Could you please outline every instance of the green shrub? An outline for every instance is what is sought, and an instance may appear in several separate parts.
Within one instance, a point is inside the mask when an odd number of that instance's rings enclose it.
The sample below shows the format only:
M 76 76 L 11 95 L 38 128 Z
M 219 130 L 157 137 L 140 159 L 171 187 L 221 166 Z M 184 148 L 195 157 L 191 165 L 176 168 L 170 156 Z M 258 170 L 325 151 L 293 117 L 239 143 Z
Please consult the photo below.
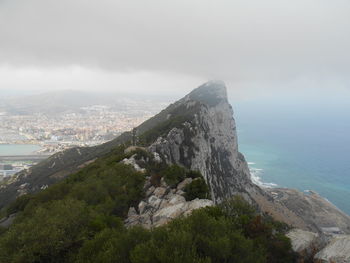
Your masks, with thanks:
M 292 251 L 290 241 L 284 234 L 285 225 L 277 223 L 270 218 L 261 216 L 243 198 L 237 197 L 218 206 L 196 210 L 189 217 L 176 219 L 164 226 L 149 230 L 138 227 L 127 229 L 123 223 L 129 208 L 137 206 L 144 195 L 143 190 L 145 175 L 137 172 L 129 166 L 117 162 L 125 157 L 122 147 L 112 154 L 101 158 L 64 180 L 36 194 L 30 194 L 20 198 L 8 208 L 7 213 L 18 213 L 14 223 L 6 230 L 0 228 L 0 262 L 26 262 L 30 263 L 59 262 L 88 262 L 163 263 L 218 263 L 225 262 L 262 263 L 266 262 L 279 263 L 288 263 L 295 262 L 295 256 Z M 164 163 L 154 163 L 150 172 L 153 184 L 158 185 L 162 174 L 168 184 L 174 187 L 187 177 L 196 178 L 185 189 L 186 200 L 191 200 L 195 198 L 208 198 L 208 188 L 199 172 L 188 171 L 177 165 L 166 167 Z
M 185 195 L 185 199 L 188 201 L 190 201 L 197 198 L 202 199 L 208 199 L 210 195 L 209 193 L 209 189 L 204 179 L 202 178 L 197 178 L 194 180 L 184 188 Z
M 178 183 L 179 183 L 185 179 L 186 177 L 186 169 L 177 165 L 173 165 L 171 166 L 170 166 L 164 170 L 163 174 L 165 182 L 171 187 L 176 187 Z
M 70 199 L 59 201 L 53 201 L 37 208 L 32 212 L 32 216 L 27 217 L 10 227 L 10 229 L 1 236 L 0 243 L 0 262 L 66 262 L 72 253 L 77 253 L 76 249 L 83 241 L 87 237 L 89 222 L 91 215 L 84 202 L 77 201 Z
M 186 177 L 189 178 L 195 179 L 196 178 L 201 178 L 202 176 L 201 172 L 196 170 L 190 170 L 186 173 Z
M 154 173 L 156 174 L 152 174 L 150 180 L 151 185 L 155 187 L 159 187 L 161 183 L 161 177 L 162 179 L 161 175 Z

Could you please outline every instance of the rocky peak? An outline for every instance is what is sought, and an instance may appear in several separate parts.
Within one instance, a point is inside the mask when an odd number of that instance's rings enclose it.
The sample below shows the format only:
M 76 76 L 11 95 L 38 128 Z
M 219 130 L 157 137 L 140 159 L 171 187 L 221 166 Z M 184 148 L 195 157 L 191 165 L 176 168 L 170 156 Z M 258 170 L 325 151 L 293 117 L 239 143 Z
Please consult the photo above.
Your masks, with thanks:
M 150 151 L 158 153 L 163 156 L 168 164 L 178 164 L 186 167 L 192 170 L 200 170 L 211 190 L 212 196 L 215 202 L 219 202 L 226 198 L 230 197 L 237 193 L 245 192 L 247 184 L 251 184 L 248 168 L 243 156 L 239 154 L 238 150 L 236 128 L 232 107 L 228 102 L 225 83 L 221 81 L 209 81 L 196 89 L 176 103 L 172 111 L 175 113 L 177 108 L 186 107 L 186 113 L 191 112 L 191 116 L 185 120 L 182 124 L 172 128 L 166 135 L 161 136 L 149 147 Z
M 159 154 L 169 164 L 177 164 L 192 170 L 200 171 L 210 189 L 212 199 L 215 203 L 219 203 L 226 199 L 238 194 L 242 196 L 261 211 L 270 215 L 276 219 L 298 228 L 315 232 L 322 232 L 324 228 L 339 228 L 341 232 L 348 233 L 350 228 L 350 218 L 334 208 L 329 204 L 315 200 L 310 203 L 308 197 L 296 190 L 292 190 L 297 194 L 290 194 L 291 189 L 270 190 L 259 187 L 251 181 L 249 169 L 244 157 L 238 150 L 236 127 L 232 107 L 228 102 L 225 84 L 220 81 L 209 81 L 196 89 L 182 99 L 172 105 L 158 116 L 163 116 L 165 123 L 184 114 L 188 116 L 179 123 L 172 125 L 163 133 L 152 141 L 148 147 L 149 151 Z M 299 207 L 308 207 L 303 210 Z M 290 198 L 285 198 L 286 194 Z
M 189 94 L 185 97 L 185 101 L 191 100 L 200 102 L 206 104 L 210 106 L 215 106 L 219 103 L 223 101 L 223 102 L 227 102 L 227 91 L 226 86 L 224 82 L 219 80 L 211 80 L 206 83 L 195 89 Z

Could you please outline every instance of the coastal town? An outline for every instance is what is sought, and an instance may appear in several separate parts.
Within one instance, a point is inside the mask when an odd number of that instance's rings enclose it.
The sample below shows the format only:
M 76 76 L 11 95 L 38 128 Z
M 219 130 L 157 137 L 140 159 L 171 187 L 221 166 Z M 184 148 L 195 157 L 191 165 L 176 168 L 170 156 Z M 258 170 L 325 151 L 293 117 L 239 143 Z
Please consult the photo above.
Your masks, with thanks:
M 0 153 L 0 181 L 4 178 L 8 177 L 24 169 L 28 169 L 39 161 L 57 152 L 63 151 L 69 148 L 79 146 L 92 146 L 104 143 L 114 138 L 125 131 L 131 130 L 155 114 L 162 108 L 164 103 L 151 103 L 145 102 L 141 104 L 129 103 L 124 110 L 116 109 L 110 106 L 104 105 L 95 105 L 78 108 L 80 110 L 65 112 L 54 115 L 50 115 L 42 113 L 29 114 L 13 114 L 5 112 L 0 112 L 0 145 L 35 145 L 39 149 L 27 156 L 11 156 L 5 152 Z
M 70 112 L 52 116 L 41 113 L 30 115 L 13 115 L 2 112 L 0 115 L 0 144 L 30 144 L 39 145 L 43 148 L 40 152 L 47 153 L 53 153 L 74 146 L 91 146 L 103 143 L 114 138 L 124 131 L 130 130 L 155 114 L 161 106 L 153 104 L 150 104 L 142 109 L 139 107 L 129 108 L 123 111 L 117 111 L 108 106 L 102 105 L 97 105 L 80 108 L 78 112 Z

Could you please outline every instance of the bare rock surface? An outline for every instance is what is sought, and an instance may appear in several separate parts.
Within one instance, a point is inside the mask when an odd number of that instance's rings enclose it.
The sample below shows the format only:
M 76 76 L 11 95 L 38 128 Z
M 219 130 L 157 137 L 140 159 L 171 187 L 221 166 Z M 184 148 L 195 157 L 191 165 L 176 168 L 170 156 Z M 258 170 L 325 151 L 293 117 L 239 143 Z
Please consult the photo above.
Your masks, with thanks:
M 239 153 L 237 141 L 236 126 L 231 105 L 228 102 L 225 84 L 220 81 L 211 81 L 201 86 L 193 91 L 178 102 L 178 108 L 184 108 L 184 111 L 196 111 L 193 115 L 193 120 L 185 122 L 181 125 L 170 130 L 166 136 L 159 137 L 148 149 L 152 152 L 156 152 L 165 157 L 167 164 L 178 164 L 186 167 L 192 170 L 199 170 L 210 187 L 212 197 L 214 202 L 218 203 L 238 193 L 246 193 L 247 198 L 249 195 L 244 187 L 248 184 L 255 188 L 250 179 L 249 170 L 243 156 Z
M 338 235 L 340 236 L 336 236 L 332 239 L 331 240 L 328 245 L 315 255 L 315 260 L 317 260 L 320 262 L 346 263 L 350 263 L 350 236 L 348 235 Z
M 260 210 L 270 215 L 277 220 L 282 221 L 296 228 L 316 232 L 325 232 L 350 233 L 350 218 L 333 205 L 317 195 L 312 194 L 306 195 L 298 191 L 290 189 L 266 189 L 254 184 L 251 179 L 249 168 L 244 157 L 238 150 L 236 127 L 232 108 L 227 99 L 225 83 L 218 81 L 211 81 L 196 89 L 172 106 L 174 108 L 193 113 L 193 119 L 173 128 L 165 135 L 160 136 L 147 150 L 163 157 L 168 164 L 178 164 L 193 170 L 199 170 L 210 188 L 213 201 L 218 203 L 237 194 L 241 195 L 249 202 L 254 205 Z M 168 114 L 167 118 L 172 117 Z
M 323 240 L 320 236 L 319 234 L 308 231 L 306 231 L 299 229 L 293 229 L 287 233 L 287 237 L 289 237 L 291 241 L 293 250 L 301 255 L 305 258 L 313 258 L 314 254 L 318 251 L 324 246 L 323 242 L 320 240 Z
M 177 189 L 172 189 L 168 186 L 163 186 L 155 188 L 151 185 L 150 188 L 146 190 L 146 198 L 140 202 L 137 210 L 133 207 L 129 208 L 128 216 L 124 223 L 128 227 L 136 225 L 140 225 L 146 228 L 150 228 L 163 225 L 180 216 L 188 216 L 193 210 L 214 205 L 213 201 L 206 199 L 197 199 L 190 201 L 186 201 L 183 195 L 176 193 Z M 190 181 L 186 179 L 178 185 L 181 187 Z M 144 184 L 147 185 L 148 181 Z M 153 190 L 149 190 L 153 188 Z
M 135 159 L 135 155 L 134 155 L 129 158 L 125 158 L 122 162 L 125 164 L 133 166 L 133 168 L 137 171 L 141 172 L 145 172 L 146 170 L 143 168 L 141 168 Z
M 311 191 L 307 193 L 303 193 L 297 190 L 284 188 L 270 188 L 272 189 L 267 189 L 273 197 L 276 203 L 282 204 L 304 221 L 308 227 L 308 230 L 320 232 L 327 234 L 350 234 L 350 217 L 343 212 L 331 203 L 319 195 L 315 192 Z
M 292 247 L 294 251 L 299 253 L 303 258 L 319 263 L 350 263 L 350 235 L 339 235 L 320 233 L 316 233 L 299 229 L 293 229 L 287 233 L 287 237 L 291 238 Z

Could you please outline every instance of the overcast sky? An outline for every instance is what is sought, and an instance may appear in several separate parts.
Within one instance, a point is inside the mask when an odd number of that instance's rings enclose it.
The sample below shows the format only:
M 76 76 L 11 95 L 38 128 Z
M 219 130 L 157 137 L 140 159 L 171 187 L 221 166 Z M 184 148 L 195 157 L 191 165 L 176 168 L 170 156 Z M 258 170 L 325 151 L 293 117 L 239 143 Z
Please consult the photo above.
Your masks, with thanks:
M 222 79 L 228 84 L 230 95 L 238 98 L 257 97 L 273 94 L 310 94 L 319 96 L 333 94 L 349 97 L 350 83 L 350 0 L 344 0 L 212 0 L 94 0 L 0 0 L 0 92 L 12 89 L 25 90 L 50 90 L 65 89 L 102 90 L 137 93 L 164 94 L 177 94 L 188 91 L 210 79 Z

